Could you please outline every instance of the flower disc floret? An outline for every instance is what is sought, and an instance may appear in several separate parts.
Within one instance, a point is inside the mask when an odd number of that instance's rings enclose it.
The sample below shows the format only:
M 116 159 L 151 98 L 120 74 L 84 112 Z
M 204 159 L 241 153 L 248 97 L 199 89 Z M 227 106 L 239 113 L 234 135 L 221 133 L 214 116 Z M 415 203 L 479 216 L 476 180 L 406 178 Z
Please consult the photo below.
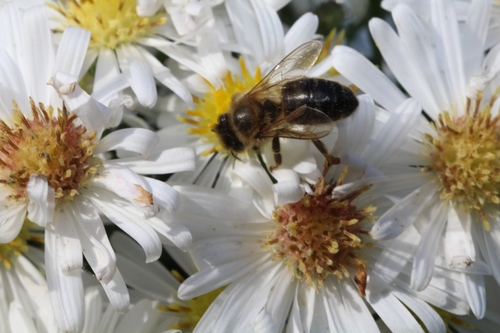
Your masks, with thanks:
M 56 199 L 60 201 L 73 199 L 95 174 L 97 166 L 101 160 L 93 156 L 93 149 L 95 145 L 95 133 L 87 133 L 86 128 L 79 123 L 77 116 L 73 113 L 69 114 L 65 109 L 54 112 L 52 107 L 47 108 L 42 104 L 37 105 L 30 99 L 33 117 L 29 119 L 23 115 L 16 105 L 14 105 L 14 124 L 11 126 L 0 120 L 0 182 L 12 190 L 11 200 L 23 200 L 27 197 L 26 189 L 31 175 L 37 175 L 45 177 L 50 187 L 54 189 Z
M 500 129 L 499 116 L 492 116 L 489 105 L 479 110 L 475 108 L 464 115 L 455 117 L 446 112 L 439 115 L 437 126 L 437 135 L 433 136 L 426 134 L 425 139 L 430 151 L 430 164 L 423 171 L 432 172 L 438 177 L 440 184 L 440 196 L 442 200 L 452 202 L 456 208 L 468 213 L 478 213 L 486 230 L 490 230 L 489 221 L 493 217 L 488 215 L 486 206 L 494 206 L 493 211 L 497 212 L 500 207 Z
M 150 17 L 139 17 L 136 11 L 136 0 L 69 0 L 64 3 L 60 2 L 56 5 L 49 5 L 66 18 L 65 26 L 76 26 L 92 32 L 90 44 L 90 48 L 106 48 L 115 49 L 124 44 L 135 43 L 141 38 L 147 36 L 154 35 L 154 29 L 159 26 L 163 25 L 166 21 L 166 14 L 163 10 Z
M 366 222 L 371 221 L 375 207 L 369 207 L 360 211 L 352 201 L 366 189 L 359 190 L 341 199 L 332 197 L 333 186 L 324 184 L 324 180 L 320 179 L 316 184 L 313 195 L 305 194 L 301 200 L 295 203 L 282 205 L 275 210 L 274 215 L 275 229 L 268 237 L 265 246 L 273 252 L 276 259 L 281 259 L 286 264 L 297 279 L 304 281 L 316 288 L 321 288 L 325 279 L 331 274 L 341 279 L 350 277 L 349 269 L 353 269 L 357 271 L 354 277 L 359 293 L 363 296 L 366 283 L 366 262 L 360 258 L 359 254 L 361 249 L 368 245 L 367 241 L 368 233 L 365 229 Z

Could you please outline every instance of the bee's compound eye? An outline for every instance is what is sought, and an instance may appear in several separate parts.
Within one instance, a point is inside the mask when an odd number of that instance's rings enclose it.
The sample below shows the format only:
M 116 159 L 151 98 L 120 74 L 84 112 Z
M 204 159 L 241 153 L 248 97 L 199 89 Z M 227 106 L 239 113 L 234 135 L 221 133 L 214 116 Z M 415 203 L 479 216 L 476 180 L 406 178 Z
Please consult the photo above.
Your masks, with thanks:
M 241 106 L 234 110 L 233 117 L 233 122 L 238 131 L 245 134 L 251 132 L 258 124 L 258 120 L 254 112 L 251 107 L 247 106 Z

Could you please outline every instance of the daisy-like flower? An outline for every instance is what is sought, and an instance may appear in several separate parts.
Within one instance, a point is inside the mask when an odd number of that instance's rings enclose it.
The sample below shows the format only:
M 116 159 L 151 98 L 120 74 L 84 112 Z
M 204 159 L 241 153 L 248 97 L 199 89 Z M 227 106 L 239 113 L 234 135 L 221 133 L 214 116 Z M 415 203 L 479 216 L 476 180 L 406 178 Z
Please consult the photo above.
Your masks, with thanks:
M 144 263 L 139 246 L 123 233 L 115 232 L 111 237 L 111 242 L 117 254 L 117 261 L 124 279 L 131 290 L 132 298 L 146 298 L 158 301 L 157 309 L 164 312 L 165 318 L 163 325 L 163 329 L 176 329 L 191 333 L 205 312 L 222 290 L 222 288 L 187 301 L 177 298 L 177 290 L 184 279 L 178 271 L 174 270 L 170 271 L 158 261 L 148 263 Z M 189 254 L 172 247 L 165 247 L 169 254 L 186 274 L 191 275 L 196 272 L 196 268 Z
M 374 206 L 359 208 L 354 201 L 362 199 L 364 188 L 341 198 L 332 197 L 333 185 L 319 181 L 312 194 L 307 194 L 298 202 L 279 206 L 266 217 L 257 212 L 251 204 L 213 191 L 184 187 L 175 187 L 183 193 L 179 218 L 186 221 L 193 234 L 194 241 L 191 253 L 200 271 L 184 281 L 179 290 L 180 299 L 189 299 L 226 286 L 204 315 L 194 332 L 225 332 L 229 331 L 250 332 L 262 331 L 279 332 L 285 330 L 291 332 L 337 331 L 342 332 L 375 332 L 379 331 L 368 305 L 394 331 L 424 332 L 409 310 L 414 313 L 428 330 L 434 332 L 445 332 L 444 323 L 425 301 L 458 314 L 465 314 L 468 310 L 462 285 L 453 278 L 446 277 L 446 271 L 439 271 L 427 289 L 418 293 L 411 291 L 407 271 L 382 293 L 373 293 L 365 287 L 371 264 L 379 251 L 367 235 Z
M 94 87 L 98 89 L 106 85 L 121 85 L 122 89 L 127 88 L 122 83 L 122 76 L 126 77 L 128 84 L 134 92 L 142 105 L 149 107 L 155 105 L 157 98 L 155 79 L 170 89 L 186 102 L 191 103 L 191 95 L 181 82 L 152 54 L 148 47 L 154 47 L 155 41 L 163 41 L 170 37 L 170 31 L 165 24 L 168 20 L 167 13 L 162 9 L 158 8 L 153 12 L 149 12 L 147 17 L 140 17 L 135 6 L 141 7 L 141 1 L 131 0 L 95 0 L 91 1 L 70 0 L 66 1 L 49 1 L 48 5 L 51 10 L 52 28 L 56 31 L 62 32 L 66 27 L 74 26 L 91 31 L 91 38 L 82 69 L 79 75 L 85 74 L 90 66 L 97 60 L 95 70 Z
M 379 255 L 386 246 L 370 238 L 369 233 L 375 214 L 383 213 L 391 205 L 385 194 L 372 190 L 371 177 L 355 184 L 347 182 L 348 178 L 359 179 L 367 176 L 358 170 L 350 171 L 341 166 L 342 171 L 334 182 L 321 178 L 297 200 L 290 200 L 293 186 L 288 188 L 282 183 L 271 185 L 266 175 L 254 173 L 253 178 L 256 192 L 269 202 L 269 193 L 274 192 L 277 199 L 269 204 L 255 205 L 248 199 L 238 199 L 212 190 L 183 186 L 174 187 L 181 193 L 181 204 L 175 217 L 184 222 L 193 234 L 193 244 L 190 251 L 199 271 L 184 282 L 179 289 L 180 299 L 189 299 L 226 286 L 204 315 L 194 332 L 225 332 L 229 331 L 250 332 L 262 331 L 279 332 L 309 332 L 324 331 L 353 332 L 378 332 L 379 328 L 372 314 L 372 309 L 392 331 L 424 332 L 423 326 L 430 332 L 445 332 L 444 323 L 426 302 L 456 314 L 466 314 L 469 308 L 465 299 L 465 290 L 460 281 L 460 274 L 437 267 L 428 287 L 417 293 L 410 288 L 411 263 L 407 265 L 396 280 L 379 292 L 373 292 L 366 284 L 377 272 L 372 269 Z M 362 98 L 358 111 L 367 114 L 375 108 L 369 98 Z
M 177 99 L 170 104 L 172 111 L 160 116 L 159 126 L 164 128 L 158 133 L 162 138 L 162 147 L 177 142 L 181 145 L 194 147 L 201 158 L 198 168 L 194 173 L 173 175 L 172 181 L 179 181 L 211 186 L 230 187 L 229 175 L 231 170 L 236 170 L 239 164 L 248 163 L 263 170 L 253 146 L 239 153 L 232 154 L 214 131 L 222 114 L 229 112 L 232 99 L 236 94 L 245 93 L 259 83 L 266 74 L 288 54 L 300 45 L 313 39 L 318 22 L 317 17 L 309 13 L 304 15 L 284 34 L 282 25 L 275 11 L 258 1 L 225 1 L 226 9 L 232 22 L 231 33 L 235 35 L 240 55 L 238 60 L 223 50 L 224 44 L 220 43 L 210 32 L 206 32 L 210 38 L 203 39 L 198 46 L 198 53 L 194 54 L 187 49 L 178 48 L 168 53 L 181 65 L 192 70 L 195 74 L 185 78 L 195 98 L 194 106 L 181 105 Z M 310 149 L 311 145 L 308 140 L 293 140 L 280 138 L 283 160 L 281 166 L 273 171 L 272 176 L 278 181 L 298 179 L 297 174 L 308 175 L 312 179 L 316 179 L 320 174 Z M 269 168 L 275 165 L 270 140 L 263 142 L 260 148 L 263 163 Z M 327 51 L 321 61 L 307 73 L 311 76 L 318 76 L 326 73 L 331 68 Z M 173 110 L 187 110 L 180 113 Z
M 25 325 L 29 322 L 39 332 L 51 332 L 58 331 L 49 299 L 49 293 L 46 281 L 39 268 L 34 265 L 29 255 L 38 250 L 27 243 L 32 242 L 39 243 L 43 241 L 43 234 L 33 228 L 33 223 L 26 222 L 16 238 L 8 243 L 0 244 L 0 331 L 8 333 L 21 332 L 26 332 Z
M 409 94 L 419 102 L 430 121 L 422 121 L 421 107 L 402 109 L 406 97 L 390 80 L 358 53 L 346 47 L 338 47 L 333 51 L 335 68 L 387 110 L 400 116 L 394 122 L 394 130 L 387 133 L 388 140 L 402 143 L 385 157 L 388 165 L 401 173 L 393 178 L 387 174 L 386 181 L 409 193 L 400 199 L 396 198 L 394 206 L 378 218 L 370 234 L 379 241 L 397 238 L 411 228 L 417 228 L 421 236 L 409 240 L 413 245 L 395 262 L 388 253 L 381 254 L 380 264 L 392 261 L 393 274 L 387 274 L 383 280 L 375 276 L 370 282 L 375 289 L 386 286 L 409 259 L 413 257 L 412 287 L 418 290 L 424 289 L 433 273 L 435 261 L 452 268 L 475 273 L 463 275 L 469 301 L 476 316 L 480 318 L 484 315 L 485 292 L 482 274 L 488 274 L 484 259 L 498 281 L 500 277 L 498 224 L 499 216 L 499 181 L 500 133 L 497 97 L 498 91 L 498 51 L 492 50 L 486 57 L 484 52 L 491 5 L 489 1 L 474 1 L 470 6 L 471 13 L 464 28 L 467 33 L 460 33 L 452 1 L 431 1 L 431 20 L 420 19 L 408 6 L 398 5 L 392 12 L 398 31 L 398 35 L 383 21 L 374 18 L 370 23 L 371 32 L 393 74 Z M 400 131 L 398 124 L 414 122 L 406 131 Z
M 44 6 L 34 7 L 22 13 L 13 5 L 5 4 L 0 7 L 1 22 L 5 25 L 1 35 L 4 39 L 0 53 L 0 145 L 0 187 L 3 211 L 0 227 L 0 243 L 9 243 L 19 234 L 25 218 L 45 228 L 45 266 L 51 302 L 58 325 L 62 330 L 72 332 L 81 330 L 83 326 L 83 289 L 80 272 L 83 262 L 82 252 L 116 309 L 125 309 L 128 305 L 127 289 L 116 267 L 116 259 L 106 234 L 99 213 L 103 214 L 133 237 L 144 248 L 148 262 L 157 259 L 162 250 L 159 234 L 185 250 L 191 241 L 190 233 L 181 225 L 169 221 L 178 199 L 177 194 L 164 183 L 140 175 L 176 172 L 194 167 L 194 152 L 186 147 L 149 154 L 159 140 L 155 133 L 145 130 L 132 128 L 113 132 L 102 138 L 103 131 L 113 122 L 113 111 L 92 98 L 77 85 L 77 78 L 91 34 L 78 28 L 68 28 L 63 35 L 56 54 Z M 102 153 L 121 149 L 136 152 L 137 156 L 124 159 L 104 159 Z

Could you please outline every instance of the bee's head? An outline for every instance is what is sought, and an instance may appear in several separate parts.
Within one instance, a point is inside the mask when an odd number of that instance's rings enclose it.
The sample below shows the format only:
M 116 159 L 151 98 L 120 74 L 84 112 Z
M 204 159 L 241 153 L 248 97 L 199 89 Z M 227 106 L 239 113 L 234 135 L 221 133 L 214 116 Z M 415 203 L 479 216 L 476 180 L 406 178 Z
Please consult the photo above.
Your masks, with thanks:
M 230 114 L 226 113 L 219 116 L 217 124 L 211 130 L 216 133 L 223 147 L 228 150 L 234 153 L 241 152 L 245 150 L 245 146 L 239 139 L 232 124 L 231 124 L 229 120 Z

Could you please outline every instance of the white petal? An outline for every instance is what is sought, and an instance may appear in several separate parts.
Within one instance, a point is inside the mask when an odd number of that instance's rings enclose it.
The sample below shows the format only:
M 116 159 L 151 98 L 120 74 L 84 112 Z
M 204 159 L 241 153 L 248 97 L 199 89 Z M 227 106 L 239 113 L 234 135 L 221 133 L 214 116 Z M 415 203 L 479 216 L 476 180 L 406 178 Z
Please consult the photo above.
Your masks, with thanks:
M 130 75 L 130 85 L 132 89 L 136 95 L 139 101 L 143 106 L 151 108 L 156 104 L 157 99 L 157 95 L 155 82 L 152 70 L 148 64 L 142 60 L 131 58 L 127 59 L 128 63 L 128 68 Z
M 438 206 L 438 213 L 437 217 L 433 217 L 432 222 L 428 224 L 427 228 L 422 235 L 422 239 L 414 255 L 413 270 L 411 284 L 412 288 L 418 291 L 422 290 L 427 286 L 431 279 L 434 271 L 434 266 L 436 254 L 442 238 L 444 227 L 446 225 L 447 213 L 446 206 Z
M 367 292 L 366 300 L 389 328 L 393 333 L 406 333 L 410 332 L 419 333 L 417 332 L 424 333 L 424 331 L 420 325 L 403 304 L 401 304 L 399 300 L 391 294 L 385 291 L 383 293 L 371 294 Z
M 480 240 L 478 241 L 481 251 L 491 270 L 492 275 L 494 276 L 497 281 L 500 281 L 500 256 L 498 255 L 500 247 L 500 224 L 497 220 L 490 224 L 490 231 L 485 231 L 481 224 L 476 222 L 473 227 L 477 230 L 475 232 Z
M 475 253 L 470 233 L 471 223 L 471 218 L 469 213 L 465 213 L 460 209 L 455 209 L 454 207 L 450 207 L 448 215 L 448 221 L 446 225 L 444 248 L 447 262 L 450 267 L 462 269 L 468 267 L 471 263 L 475 261 Z
M 108 108 L 96 101 L 81 88 L 77 83 L 77 78 L 71 75 L 67 75 L 59 71 L 50 82 L 54 87 L 70 112 L 73 112 L 77 115 L 89 132 L 93 131 L 97 131 L 97 138 L 99 139 L 104 129 L 107 128 L 112 116 L 112 111 Z
M 130 303 L 128 290 L 122 277 L 119 271 L 117 269 L 112 279 L 108 282 L 101 281 L 101 284 L 111 304 L 116 311 L 123 312 L 127 310 Z
M 165 174 L 183 171 L 194 170 L 195 166 L 196 156 L 194 150 L 190 148 L 174 148 L 166 150 L 160 152 L 151 154 L 147 159 L 142 159 L 134 157 L 130 158 L 125 158 L 109 161 L 110 164 L 118 164 L 127 167 L 140 174 Z
M 59 269 L 66 275 L 75 270 L 79 270 L 83 266 L 82 251 L 81 244 L 75 226 L 77 222 L 73 220 L 80 218 L 74 214 L 71 206 L 67 205 L 64 207 L 59 208 L 57 213 L 53 222 L 49 223 L 54 227 L 57 239 L 56 243 L 58 256 L 57 261 L 60 265 Z
M 237 175 L 249 185 L 261 196 L 260 201 L 255 204 L 264 216 L 270 217 L 270 212 L 274 211 L 274 202 L 273 204 L 274 194 L 272 191 L 272 181 L 260 164 L 256 159 L 252 159 L 245 163 L 239 163 L 239 161 L 235 161 L 235 167 L 233 172 Z
M 144 263 L 144 256 L 139 245 L 121 232 L 114 232 L 111 237 L 111 241 L 116 252 L 120 271 L 127 285 L 145 294 L 154 299 L 169 303 L 176 301 L 180 302 L 177 298 L 177 289 L 180 284 L 178 280 L 159 262 Z
M 141 210 L 146 218 L 154 216 L 158 213 L 158 208 L 153 200 L 152 190 L 144 178 L 133 171 L 120 165 L 113 165 L 103 164 L 103 168 L 99 168 L 99 175 L 91 180 L 91 185 L 103 188 L 114 193 L 118 196 L 128 201 L 135 207 Z
M 171 90 L 185 102 L 191 105 L 192 101 L 192 96 L 187 88 L 176 76 L 171 73 L 170 69 L 164 66 L 154 57 L 147 51 L 143 51 L 142 53 L 148 64 L 153 72 L 155 78 L 164 85 Z
M 396 237 L 400 234 L 417 219 L 423 209 L 437 199 L 435 194 L 437 191 L 437 185 L 432 182 L 428 182 L 408 195 L 381 216 L 375 224 L 370 232 L 373 238 L 380 240 L 386 240 Z
M 2 215 L 3 215 L 0 219 L 0 243 L 8 243 L 15 239 L 19 233 L 24 223 L 26 217 L 27 209 L 27 204 L 17 204 L 13 206 L 3 206 L 4 210 L 2 211 Z
M 53 188 L 48 185 L 47 179 L 43 176 L 32 174 L 30 178 L 26 189 L 29 200 L 28 209 L 28 219 L 42 227 L 44 227 L 48 222 L 52 222 L 54 218 L 55 202 L 55 192 Z
M 405 266 L 408 261 L 412 258 L 420 240 L 420 236 L 414 227 L 410 226 L 398 237 L 390 241 L 384 243 L 385 248 L 384 249 L 373 266 L 368 278 L 367 289 L 375 293 L 383 291 L 399 274 Z
M 123 316 L 120 321 L 115 328 L 114 332 L 118 333 L 135 332 L 154 332 L 152 325 L 158 321 L 157 317 L 161 314 L 156 308 L 158 304 L 150 300 L 141 300 L 130 309 L 126 316 Z
M 381 167 L 396 151 L 401 145 L 401 143 L 415 125 L 418 117 L 421 117 L 421 105 L 415 100 L 410 98 L 406 100 L 393 112 L 391 114 L 384 127 L 373 141 L 371 145 L 373 148 L 363 156 L 373 167 Z
M 239 330 L 248 331 L 255 327 L 259 332 L 281 332 L 286 319 L 286 315 L 289 311 L 293 297 L 294 284 L 290 282 L 292 277 L 288 270 L 283 264 L 268 263 L 260 268 L 248 275 L 243 279 L 234 283 L 231 287 L 230 291 L 222 306 L 214 328 L 214 332 L 235 332 Z M 246 311 L 242 312 L 240 310 L 241 306 L 245 306 Z
M 470 310 L 468 303 L 466 300 L 464 288 L 463 283 L 462 285 L 460 274 L 439 268 L 440 267 L 435 267 L 435 273 L 427 288 L 419 292 L 412 290 L 410 286 L 410 277 L 406 274 L 400 274 L 394 283 L 408 294 L 412 295 L 414 294 L 423 301 L 454 314 L 461 315 L 468 314 Z M 454 279 L 457 274 L 458 276 L 458 280 Z
M 287 325 L 287 333 L 300 332 L 314 332 L 315 330 L 310 328 L 312 326 L 314 317 L 314 325 L 318 327 L 326 327 L 329 326 L 325 317 L 326 313 L 321 302 L 316 301 L 322 297 L 316 297 L 316 292 L 311 288 L 304 289 L 300 283 L 296 283 L 296 289 L 292 306 L 289 322 Z M 321 294 L 325 293 L 322 289 Z
M 462 274 L 463 282 L 468 301 L 471 307 L 472 312 L 473 312 L 477 319 L 481 319 L 485 316 L 486 312 L 486 291 L 484 277 L 483 275 L 469 274 Z
M 163 5 L 162 1 L 154 0 L 137 0 L 136 9 L 137 15 L 146 17 L 154 15 L 161 7 Z
M 89 31 L 72 26 L 68 26 L 64 31 L 57 51 L 55 63 L 54 72 L 61 72 L 79 77 L 80 72 L 87 49 L 88 44 L 90 40 L 91 34 Z
M 18 106 L 20 111 L 29 118 L 31 117 L 31 108 L 29 103 L 27 87 L 25 85 L 22 74 L 18 66 L 3 49 L 0 52 L 0 77 L 2 77 L 0 84 L 0 116 L 2 120 L 8 124 L 12 123 L 12 110 L 13 108 L 12 101 L 15 101 Z
M 15 265 L 15 273 L 19 279 L 19 281 L 25 289 L 29 292 L 29 296 L 33 303 L 36 313 L 36 317 L 45 318 L 45 319 L 42 325 L 50 332 L 55 329 L 56 324 L 53 317 L 53 313 L 48 296 L 48 290 L 45 276 L 40 272 L 40 268 L 35 266 L 32 261 L 24 256 L 18 256 Z M 43 265 L 43 256 L 37 264 Z M 34 249 L 30 247 L 30 252 Z
M 24 68 L 25 62 L 25 56 L 23 47 L 18 46 L 24 44 L 24 31 L 23 27 L 22 12 L 14 3 L 4 2 L 0 8 L 0 14 L 2 19 L 0 21 L 0 31 L 3 31 L 3 38 L 2 49 L 11 59 L 15 59 L 19 65 L 19 68 Z
M 359 105 L 356 111 L 349 117 L 344 120 L 337 123 L 338 133 L 338 138 L 334 149 L 333 154 L 347 152 L 351 154 L 360 156 L 363 151 L 369 144 L 375 122 L 376 109 L 372 98 L 367 95 L 358 96 Z M 352 135 L 352 133 L 359 133 L 356 135 Z
M 381 106 L 390 111 L 396 109 L 407 97 L 378 69 L 358 52 L 345 46 L 335 46 L 332 52 L 333 58 L 332 63 L 336 70 L 366 93 L 372 96 Z
M 10 304 L 9 309 L 9 319 L 10 329 L 14 332 L 34 333 L 38 332 L 34 324 L 32 319 L 26 312 L 26 311 L 19 302 L 15 300 Z
M 115 53 L 111 49 L 107 48 L 100 48 L 97 56 L 97 60 L 94 87 L 94 92 L 103 89 L 103 87 L 113 81 L 114 77 L 120 74 L 118 62 Z
M 25 35 L 27 42 L 25 46 L 27 57 L 27 65 L 25 71 L 28 79 L 26 81 L 30 95 L 34 101 L 49 105 L 50 101 L 50 95 L 49 90 L 46 84 L 53 73 L 54 63 L 54 54 L 52 37 L 49 24 L 46 6 L 35 6 L 24 12 L 23 23 L 25 25 L 27 33 Z
M 180 203 L 180 197 L 178 193 L 169 185 L 163 182 L 147 177 L 143 177 L 143 180 L 147 182 L 152 190 L 153 198 L 154 202 L 160 206 L 164 208 L 171 214 L 175 212 Z
M 82 333 L 91 333 L 96 332 L 97 328 L 100 323 L 103 316 L 103 302 L 100 296 L 98 286 L 93 286 L 85 289 L 85 318 L 84 329 Z
M 261 36 L 260 27 L 254 15 L 249 15 L 249 12 L 253 14 L 253 9 L 249 6 L 247 2 L 243 3 L 241 1 L 225 1 L 225 6 L 229 17 L 233 25 L 234 33 L 237 43 L 243 48 L 240 53 L 247 54 L 252 54 L 254 57 L 254 62 L 257 64 L 261 64 L 265 62 L 265 57 L 263 52 L 264 46 Z M 263 13 L 264 15 L 269 14 L 269 11 Z M 247 65 L 253 66 L 247 62 Z
M 225 264 L 221 264 L 217 266 L 211 266 L 204 269 L 185 280 L 179 288 L 178 293 L 178 297 L 185 300 L 193 298 L 228 284 L 258 269 L 263 264 L 270 261 L 270 257 L 259 254 L 250 256 L 242 260 L 239 258 Z
M 417 61 L 424 60 L 417 57 L 418 60 L 414 61 L 413 56 L 414 56 L 390 26 L 384 21 L 378 18 L 370 19 L 370 30 L 374 39 L 390 69 L 397 79 L 409 94 L 420 102 L 429 113 L 435 110 L 440 110 L 434 98 L 432 88 L 426 81 Z M 395 20 L 404 22 L 412 18 L 412 13 L 409 9 L 408 12 L 403 10 L 407 6 L 397 6 L 393 14 Z M 399 34 L 406 36 L 406 26 L 401 23 L 402 28 Z M 416 31 L 415 36 L 421 36 L 423 31 Z
M 266 60 L 273 64 L 274 64 L 281 60 L 284 54 L 283 35 L 284 37 L 283 26 L 277 13 L 267 5 L 264 1 L 254 0 L 249 0 L 255 13 L 255 17 L 258 23 L 260 31 L 260 36 L 262 39 L 264 55 Z
M 144 155 L 148 155 L 155 147 L 159 141 L 159 137 L 152 131 L 140 128 L 128 128 L 115 131 L 105 136 L 94 149 L 94 154 L 99 154 L 108 151 L 117 149 L 135 152 Z
M 464 59 L 466 62 L 464 67 L 465 71 L 465 76 L 468 80 L 472 76 L 481 72 L 484 53 L 481 51 L 486 49 L 486 40 L 488 33 L 492 5 L 490 0 L 485 1 L 472 1 L 467 11 L 467 15 L 465 28 L 465 32 L 462 31 L 462 50 L 464 53 Z
M 451 0 L 443 0 L 441 1 L 431 1 L 431 17 L 433 25 L 436 31 L 436 46 L 441 55 L 441 64 L 449 89 L 449 94 L 450 108 L 455 107 L 459 110 L 460 114 L 464 113 L 466 91 L 465 90 L 466 80 L 464 70 L 464 61 L 463 61 L 458 23 Z
M 211 217 L 216 219 L 237 221 L 240 223 L 250 223 L 257 220 L 259 216 L 262 217 L 254 208 L 250 202 L 237 199 L 219 191 L 203 187 L 184 185 L 177 185 L 172 188 L 181 194 L 181 200 L 178 213 L 187 213 L 204 217 Z M 243 211 L 246 213 L 243 217 L 241 213 Z
M 447 87 L 440 68 L 440 60 L 436 54 L 435 44 L 430 42 L 432 30 L 411 10 L 406 6 L 398 6 L 394 12 L 394 15 L 401 40 L 407 48 L 412 60 L 420 71 L 418 75 L 424 81 L 417 86 L 410 82 L 408 92 L 420 101 L 426 111 L 433 119 L 437 118 L 439 112 L 448 107 L 447 92 Z
M 61 264 L 59 261 L 62 256 L 61 252 L 65 252 L 65 249 L 60 247 L 60 243 L 57 238 L 58 234 L 56 231 L 54 223 L 49 223 L 45 230 L 45 265 L 50 298 L 56 320 L 60 329 L 69 332 L 79 332 L 83 329 L 84 319 L 84 295 L 80 269 L 75 269 L 64 274 L 61 269 Z
M 297 202 L 302 198 L 305 192 L 304 188 L 298 184 L 292 181 L 284 181 L 275 184 L 274 183 L 272 187 L 274 192 L 274 201 L 276 205 L 280 205 Z
M 167 219 L 161 215 L 164 218 L 155 217 L 147 219 L 146 223 L 159 233 L 165 237 L 181 250 L 186 251 L 188 250 L 192 243 L 192 238 L 191 234 L 187 228 L 183 224 L 173 222 L 167 223 Z
M 369 310 L 353 285 L 348 281 L 341 281 L 335 277 L 330 277 L 325 283 L 325 293 L 323 298 L 327 311 L 327 316 L 331 316 L 330 322 L 335 321 L 338 332 L 377 332 L 378 328 Z M 350 319 L 356 317 L 356 321 Z
M 116 197 L 110 196 L 102 190 L 96 189 L 89 197 L 96 207 L 114 223 L 138 242 L 146 253 L 146 261 L 149 262 L 157 260 L 161 254 L 162 249 L 160 241 L 155 231 L 149 226 L 144 223 L 144 217 L 139 215 L 136 209 L 129 207 L 128 202 Z
M 416 316 L 419 320 L 423 322 L 426 327 L 428 332 L 444 333 L 447 332 L 445 325 L 442 318 L 429 305 L 423 301 L 410 295 L 403 292 L 393 291 L 393 295 L 394 295 L 404 303 Z
M 287 32 L 284 39 L 285 50 L 285 54 L 289 54 L 291 52 L 296 48 L 301 45 L 311 40 L 316 32 L 318 25 L 319 21 L 317 16 L 311 13 L 306 13 L 297 19 Z
M 116 268 L 116 257 L 107 236 L 101 219 L 95 208 L 87 201 L 83 199 L 77 199 L 74 210 L 77 217 L 76 222 L 76 229 L 82 244 L 82 248 L 86 258 L 90 265 L 97 279 L 105 283 L 109 282 L 114 275 Z

